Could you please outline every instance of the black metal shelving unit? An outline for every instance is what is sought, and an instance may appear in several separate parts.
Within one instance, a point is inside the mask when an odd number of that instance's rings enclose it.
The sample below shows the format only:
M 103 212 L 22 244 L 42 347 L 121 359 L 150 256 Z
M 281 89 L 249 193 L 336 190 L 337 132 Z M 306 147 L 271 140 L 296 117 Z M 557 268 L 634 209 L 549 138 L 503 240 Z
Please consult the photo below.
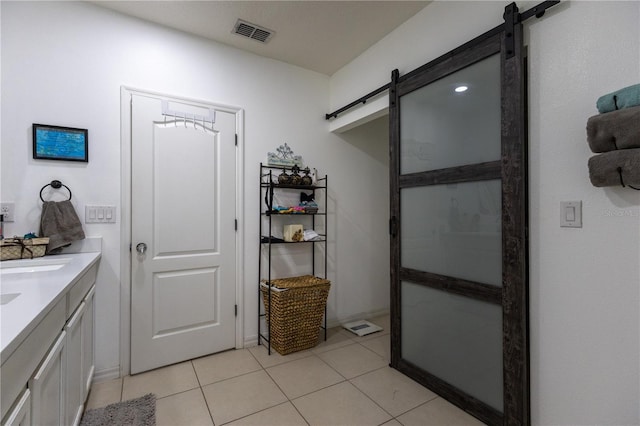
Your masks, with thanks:
M 259 224 L 259 231 L 260 239 L 259 246 L 258 267 L 259 271 L 258 280 L 258 344 L 266 343 L 269 355 L 271 354 L 270 328 L 272 323 L 270 317 L 267 322 L 267 334 L 263 333 L 262 320 L 267 314 L 262 309 L 260 284 L 264 278 L 270 283 L 272 279 L 272 246 L 277 245 L 308 245 L 311 258 L 311 275 L 326 279 L 327 275 L 327 195 L 328 176 L 317 178 L 315 185 L 295 185 L 278 183 L 278 177 L 283 170 L 291 171 L 293 167 L 266 165 L 260 162 L 260 202 L 261 208 Z M 311 191 L 319 208 L 316 213 L 282 213 L 269 209 L 273 207 L 267 204 L 267 200 L 273 200 L 273 194 L 280 189 L 290 190 Z M 316 230 L 316 225 L 323 225 L 324 233 L 318 233 L 320 240 L 293 242 L 273 241 L 273 228 L 275 224 L 283 226 L 275 217 L 290 217 L 293 216 L 305 218 L 303 226 L 310 223 L 312 229 Z M 317 244 L 325 244 L 321 274 L 317 275 L 316 266 Z M 324 340 L 327 340 L 327 309 L 325 304 L 323 324 L 321 327 L 324 331 Z M 268 286 L 268 303 L 271 304 L 271 286 Z M 266 274 L 263 270 L 263 256 L 266 257 Z M 317 198 L 319 193 L 322 197 L 319 203 Z M 273 310 L 269 308 L 269 316 Z M 325 223 L 320 223 L 321 219 Z

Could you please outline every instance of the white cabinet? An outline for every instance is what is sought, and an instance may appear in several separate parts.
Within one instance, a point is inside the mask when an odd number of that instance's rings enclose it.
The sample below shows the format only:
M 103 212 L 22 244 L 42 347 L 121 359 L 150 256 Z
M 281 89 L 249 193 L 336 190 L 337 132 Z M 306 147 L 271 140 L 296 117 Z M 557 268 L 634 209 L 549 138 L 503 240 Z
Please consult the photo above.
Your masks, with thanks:
M 94 312 L 95 284 L 84 299 L 85 307 L 85 311 L 82 317 L 83 348 L 82 357 L 82 369 L 83 387 L 82 400 L 86 402 L 93 378 L 95 366 L 94 345 Z
M 32 414 L 31 416 L 32 424 L 38 426 L 61 425 L 65 424 L 64 414 L 65 408 L 65 355 L 66 332 L 63 331 L 58 338 L 31 380 L 28 386 L 32 393 Z
M 42 320 L 7 359 L 2 362 L 1 370 L 2 425 L 38 426 L 57 425 L 71 426 L 79 424 L 94 374 L 94 300 L 97 263 L 94 263 L 86 272 L 80 275 L 74 283 L 46 314 Z
M 25 389 L 21 395 L 18 399 L 16 405 L 12 409 L 7 416 L 7 419 L 4 424 L 6 426 L 31 426 L 31 393 L 29 389 Z
M 66 404 L 64 425 L 78 425 L 81 418 L 84 400 L 84 387 L 82 363 L 83 349 L 83 334 L 82 319 L 86 311 L 84 302 L 83 301 L 65 327 L 66 335 L 66 357 L 65 386 L 66 390 L 65 395 Z
M 93 348 L 94 342 L 94 303 L 95 285 L 88 293 L 65 327 L 67 335 L 66 350 L 66 397 L 65 425 L 75 425 L 79 424 L 90 388 L 94 369 L 94 352 Z

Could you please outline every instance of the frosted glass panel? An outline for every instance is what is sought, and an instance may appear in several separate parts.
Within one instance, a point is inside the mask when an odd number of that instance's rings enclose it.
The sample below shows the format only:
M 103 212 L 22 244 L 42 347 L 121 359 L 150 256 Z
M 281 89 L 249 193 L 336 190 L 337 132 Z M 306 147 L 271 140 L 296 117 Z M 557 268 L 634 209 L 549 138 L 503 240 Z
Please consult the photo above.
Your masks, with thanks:
M 454 184 L 407 188 L 401 190 L 401 266 L 409 268 L 498 286 L 502 285 L 501 206 L 501 180 L 482 181 Z
M 400 102 L 400 132 L 401 174 L 440 169 L 455 166 L 499 160 L 501 155 L 501 115 L 500 62 L 499 55 L 495 55 L 454 73 L 401 97 Z M 455 92 L 456 88 L 465 85 L 468 89 L 463 92 Z
M 401 289 L 402 298 L 401 303 L 402 339 L 401 350 L 402 358 L 410 362 L 461 390 L 502 412 L 503 408 L 502 324 L 502 310 L 500 306 L 448 293 L 412 283 L 403 281 Z

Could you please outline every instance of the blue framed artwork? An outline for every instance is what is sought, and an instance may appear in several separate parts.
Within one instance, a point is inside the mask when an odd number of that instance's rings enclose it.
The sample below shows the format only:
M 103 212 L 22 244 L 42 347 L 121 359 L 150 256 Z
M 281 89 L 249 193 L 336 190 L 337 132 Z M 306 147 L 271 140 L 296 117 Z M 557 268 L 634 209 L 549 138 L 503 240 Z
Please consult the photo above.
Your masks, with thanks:
M 83 129 L 39 124 L 33 123 L 33 159 L 39 159 L 88 162 L 88 129 Z

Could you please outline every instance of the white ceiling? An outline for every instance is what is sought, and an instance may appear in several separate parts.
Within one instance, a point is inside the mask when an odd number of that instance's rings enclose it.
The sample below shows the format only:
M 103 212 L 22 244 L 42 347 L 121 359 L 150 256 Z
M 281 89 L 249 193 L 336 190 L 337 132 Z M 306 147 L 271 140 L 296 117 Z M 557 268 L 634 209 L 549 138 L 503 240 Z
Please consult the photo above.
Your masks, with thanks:
M 104 0 L 91 3 L 132 16 L 223 43 L 234 47 L 325 74 L 331 75 L 426 6 L 430 1 L 325 1 L 304 0 L 292 1 L 158 1 L 154 0 L 134 1 L 108 1 Z M 266 44 L 231 33 L 238 18 L 271 30 L 275 33 Z

